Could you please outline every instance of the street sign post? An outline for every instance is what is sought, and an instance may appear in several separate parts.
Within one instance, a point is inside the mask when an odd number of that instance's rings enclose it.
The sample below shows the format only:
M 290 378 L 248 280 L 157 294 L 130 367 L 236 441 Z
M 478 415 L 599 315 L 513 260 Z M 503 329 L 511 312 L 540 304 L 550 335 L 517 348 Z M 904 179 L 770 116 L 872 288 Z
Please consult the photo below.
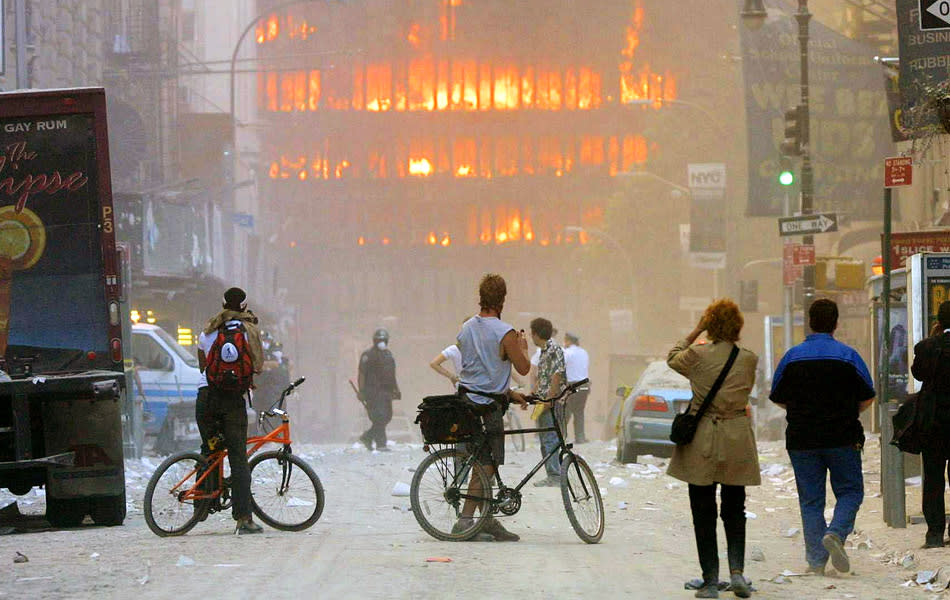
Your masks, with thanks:
M 821 214 L 814 214 L 791 217 L 782 217 L 778 219 L 779 231 L 779 236 L 787 236 L 810 235 L 838 231 L 838 218 L 836 213 L 823 213 Z
M 912 175 L 913 161 L 911 157 L 892 157 L 890 158 L 885 158 L 885 179 L 884 188 L 890 188 L 912 185 Z

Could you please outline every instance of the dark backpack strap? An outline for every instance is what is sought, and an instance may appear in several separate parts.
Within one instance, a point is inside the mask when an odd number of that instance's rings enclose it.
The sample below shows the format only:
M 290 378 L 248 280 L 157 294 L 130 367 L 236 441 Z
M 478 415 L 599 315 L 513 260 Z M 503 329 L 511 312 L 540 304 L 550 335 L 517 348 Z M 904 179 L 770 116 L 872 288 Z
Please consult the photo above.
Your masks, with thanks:
M 704 399 L 702 404 L 696 414 L 697 420 L 703 416 L 721 387 L 729 371 L 737 358 L 739 351 L 738 345 L 734 345 L 728 359 L 709 392 Z

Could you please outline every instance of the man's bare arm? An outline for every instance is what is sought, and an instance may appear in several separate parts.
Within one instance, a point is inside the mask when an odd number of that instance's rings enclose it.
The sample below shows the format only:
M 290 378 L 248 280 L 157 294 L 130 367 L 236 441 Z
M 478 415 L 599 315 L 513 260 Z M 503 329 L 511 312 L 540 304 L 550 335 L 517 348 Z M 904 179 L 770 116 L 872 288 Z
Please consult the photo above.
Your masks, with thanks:
M 501 343 L 503 356 L 509 359 L 517 372 L 522 375 L 526 375 L 529 371 L 530 367 L 530 361 L 527 355 L 527 342 L 523 334 L 511 329 L 503 338 Z

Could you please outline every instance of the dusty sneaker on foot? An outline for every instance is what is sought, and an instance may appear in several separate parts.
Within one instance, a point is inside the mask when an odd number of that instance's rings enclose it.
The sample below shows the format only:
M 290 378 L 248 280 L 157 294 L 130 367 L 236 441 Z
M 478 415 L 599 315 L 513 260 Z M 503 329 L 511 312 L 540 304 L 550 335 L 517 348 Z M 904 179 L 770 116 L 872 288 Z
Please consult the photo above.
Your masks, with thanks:
M 359 441 L 363 443 L 367 450 L 372 451 L 373 447 L 372 441 L 365 433 L 359 437 Z
M 806 569 L 805 573 L 815 574 L 821 576 L 825 576 L 825 565 L 809 565 Z
M 730 589 L 736 597 L 743 598 L 751 598 L 751 587 L 742 572 L 731 573 L 730 580 Z
M 461 517 L 452 528 L 452 535 L 458 535 L 470 529 L 474 526 L 474 519 L 470 517 Z M 475 541 L 479 542 L 492 541 L 495 539 L 490 535 L 484 532 L 480 532 L 472 537 L 462 541 Z
M 842 541 L 835 533 L 826 533 L 822 540 L 822 545 L 829 553 L 832 564 L 839 573 L 850 573 L 850 561 L 844 549 Z
M 496 518 L 490 516 L 482 531 L 492 536 L 495 541 L 513 541 L 515 542 L 520 540 L 520 536 L 506 530 Z
M 694 596 L 697 598 L 719 598 L 719 591 L 718 584 L 711 583 L 709 584 L 705 584 L 697 590 Z
M 255 534 L 263 532 L 263 528 L 259 525 L 253 522 L 252 517 L 246 517 L 238 520 L 235 530 L 235 535 Z

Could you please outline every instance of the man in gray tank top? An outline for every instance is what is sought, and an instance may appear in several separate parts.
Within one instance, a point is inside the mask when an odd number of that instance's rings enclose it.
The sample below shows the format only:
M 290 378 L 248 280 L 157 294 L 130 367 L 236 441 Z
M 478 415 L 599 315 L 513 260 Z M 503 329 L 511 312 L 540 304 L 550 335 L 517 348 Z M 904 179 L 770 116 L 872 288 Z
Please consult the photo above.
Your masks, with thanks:
M 466 398 L 489 411 L 483 416 L 492 456 L 499 465 L 504 463 L 503 409 L 493 397 L 503 395 L 524 407 L 526 403 L 522 395 L 508 389 L 512 365 L 520 375 L 526 375 L 530 368 L 524 331 L 518 332 L 510 325 L 500 320 L 507 292 L 505 280 L 498 274 L 486 274 L 479 285 L 480 313 L 464 323 L 457 340 L 462 359 L 462 368 L 458 378 L 460 386 L 469 391 Z M 519 541 L 519 536 L 508 531 L 492 516 L 482 531 L 499 541 Z M 466 500 L 457 528 L 463 530 L 470 527 L 476 504 Z M 489 480 L 494 476 L 494 468 L 488 455 L 477 458 Z M 481 492 L 478 478 L 471 477 L 468 494 L 477 497 Z

